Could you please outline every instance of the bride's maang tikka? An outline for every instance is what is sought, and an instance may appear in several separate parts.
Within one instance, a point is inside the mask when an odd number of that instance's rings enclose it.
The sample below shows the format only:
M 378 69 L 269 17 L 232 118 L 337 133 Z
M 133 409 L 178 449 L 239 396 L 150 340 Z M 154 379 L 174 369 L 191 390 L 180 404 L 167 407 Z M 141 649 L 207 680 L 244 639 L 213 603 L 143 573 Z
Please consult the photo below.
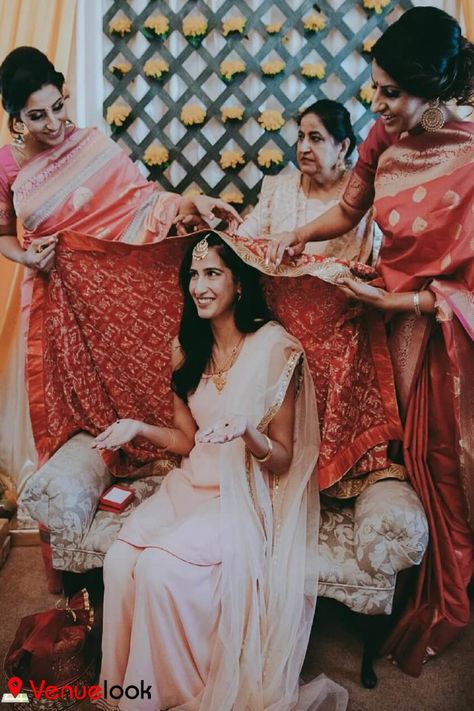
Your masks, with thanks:
M 209 245 L 207 240 L 207 236 L 206 236 L 196 244 L 192 252 L 193 259 L 197 260 L 201 260 L 207 257 L 209 250 Z

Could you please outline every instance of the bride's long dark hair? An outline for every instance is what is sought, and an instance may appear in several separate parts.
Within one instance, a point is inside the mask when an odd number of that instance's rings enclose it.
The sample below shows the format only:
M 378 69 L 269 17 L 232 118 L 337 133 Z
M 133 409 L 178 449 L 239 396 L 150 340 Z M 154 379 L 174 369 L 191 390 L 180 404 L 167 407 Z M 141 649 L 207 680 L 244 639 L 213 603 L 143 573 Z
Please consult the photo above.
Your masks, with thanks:
M 215 232 L 208 232 L 197 237 L 188 248 L 180 267 L 179 280 L 184 302 L 179 331 L 179 342 L 184 354 L 184 361 L 173 373 L 171 380 L 171 388 L 186 404 L 190 395 L 196 390 L 202 375 L 211 358 L 213 343 L 213 337 L 210 320 L 200 318 L 193 300 L 189 292 L 190 272 L 192 260 L 192 252 L 196 243 L 206 237 L 209 247 L 215 248 L 223 262 L 231 271 L 235 282 L 240 285 L 241 295 L 235 302 L 234 316 L 237 329 L 242 333 L 253 333 L 274 318 L 266 303 L 261 284 L 259 271 L 246 264 Z

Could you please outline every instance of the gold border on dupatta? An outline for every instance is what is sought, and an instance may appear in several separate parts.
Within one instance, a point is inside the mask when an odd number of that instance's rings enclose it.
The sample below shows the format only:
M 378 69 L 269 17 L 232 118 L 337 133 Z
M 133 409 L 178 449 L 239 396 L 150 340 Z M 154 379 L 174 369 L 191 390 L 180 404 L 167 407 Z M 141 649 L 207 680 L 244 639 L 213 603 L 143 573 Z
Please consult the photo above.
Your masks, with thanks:
M 263 432 L 280 409 L 285 397 L 288 388 L 296 368 L 302 365 L 302 360 L 304 356 L 303 352 L 295 349 L 291 353 L 281 376 L 275 401 L 271 405 L 260 421 L 257 426 L 258 431 Z M 281 527 L 281 521 L 277 511 L 280 500 L 280 475 L 269 473 L 271 492 L 271 498 L 274 517 L 274 534 L 273 547 L 275 548 L 278 541 Z M 254 493 L 255 489 L 254 482 L 254 459 L 249 449 L 245 449 L 245 461 L 247 481 L 251 498 L 255 509 L 258 515 Z M 301 366 L 296 383 L 296 392 L 299 392 L 303 375 Z

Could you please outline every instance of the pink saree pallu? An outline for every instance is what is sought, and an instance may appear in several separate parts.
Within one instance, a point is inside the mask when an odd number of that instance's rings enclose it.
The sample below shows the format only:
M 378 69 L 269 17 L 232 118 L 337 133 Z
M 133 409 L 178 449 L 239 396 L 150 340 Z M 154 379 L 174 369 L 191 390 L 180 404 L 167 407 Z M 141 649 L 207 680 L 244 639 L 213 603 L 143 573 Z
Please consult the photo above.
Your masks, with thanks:
M 29 328 L 27 368 L 31 415 L 36 443 L 43 462 L 74 433 L 82 429 L 96 435 L 116 419 L 129 417 L 155 424 L 171 424 L 172 416 L 170 346 L 178 330 L 182 300 L 178 285 L 178 269 L 189 240 L 185 238 L 170 238 L 155 244 L 140 246 L 109 242 L 71 231 L 60 234 L 55 267 L 49 277 L 35 276 Z M 335 286 L 322 280 L 334 279 L 350 266 L 340 260 L 310 255 L 301 267 L 283 266 L 277 276 L 263 276 L 271 307 L 282 324 L 302 341 L 315 384 L 322 436 L 320 462 L 321 489 L 337 484 L 352 467 L 358 470 L 349 491 L 361 490 L 365 474 L 381 471 L 382 477 L 391 475 L 386 443 L 401 436 L 389 356 L 383 326 L 376 314 L 348 307 L 346 299 Z M 117 453 L 106 454 L 114 473 L 125 475 L 138 464 L 162 458 L 171 467 L 170 455 L 138 438 Z M 262 270 L 265 242 L 221 235 L 244 260 Z M 353 265 L 364 276 L 374 271 L 363 265 Z

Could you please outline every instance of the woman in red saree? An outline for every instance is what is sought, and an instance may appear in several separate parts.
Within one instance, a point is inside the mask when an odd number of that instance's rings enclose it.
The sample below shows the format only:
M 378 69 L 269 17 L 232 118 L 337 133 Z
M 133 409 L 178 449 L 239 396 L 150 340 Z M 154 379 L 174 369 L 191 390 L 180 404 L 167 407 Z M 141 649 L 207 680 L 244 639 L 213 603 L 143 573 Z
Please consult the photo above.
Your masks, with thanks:
M 472 233 L 474 194 L 472 175 L 474 160 L 474 123 L 458 120 L 445 104 L 454 98 L 458 104 L 474 105 L 474 46 L 462 36 L 457 21 L 436 8 L 415 8 L 406 13 L 384 33 L 373 49 L 372 75 L 375 91 L 372 108 L 381 115 L 360 150 L 360 157 L 339 206 L 292 234 L 278 235 L 268 254 L 268 261 L 279 263 L 286 248 L 292 256 L 300 253 L 307 240 L 327 240 L 348 229 L 373 201 L 377 221 L 385 235 L 376 268 L 384 281 L 365 286 L 353 279 L 345 280 L 344 293 L 386 311 L 399 403 L 404 422 L 403 456 L 410 478 L 425 507 L 430 525 L 431 543 L 410 598 L 385 646 L 407 672 L 418 676 L 423 661 L 445 648 L 469 621 L 469 601 L 466 590 L 474 569 L 474 445 L 472 432 L 474 393 L 474 270 Z

